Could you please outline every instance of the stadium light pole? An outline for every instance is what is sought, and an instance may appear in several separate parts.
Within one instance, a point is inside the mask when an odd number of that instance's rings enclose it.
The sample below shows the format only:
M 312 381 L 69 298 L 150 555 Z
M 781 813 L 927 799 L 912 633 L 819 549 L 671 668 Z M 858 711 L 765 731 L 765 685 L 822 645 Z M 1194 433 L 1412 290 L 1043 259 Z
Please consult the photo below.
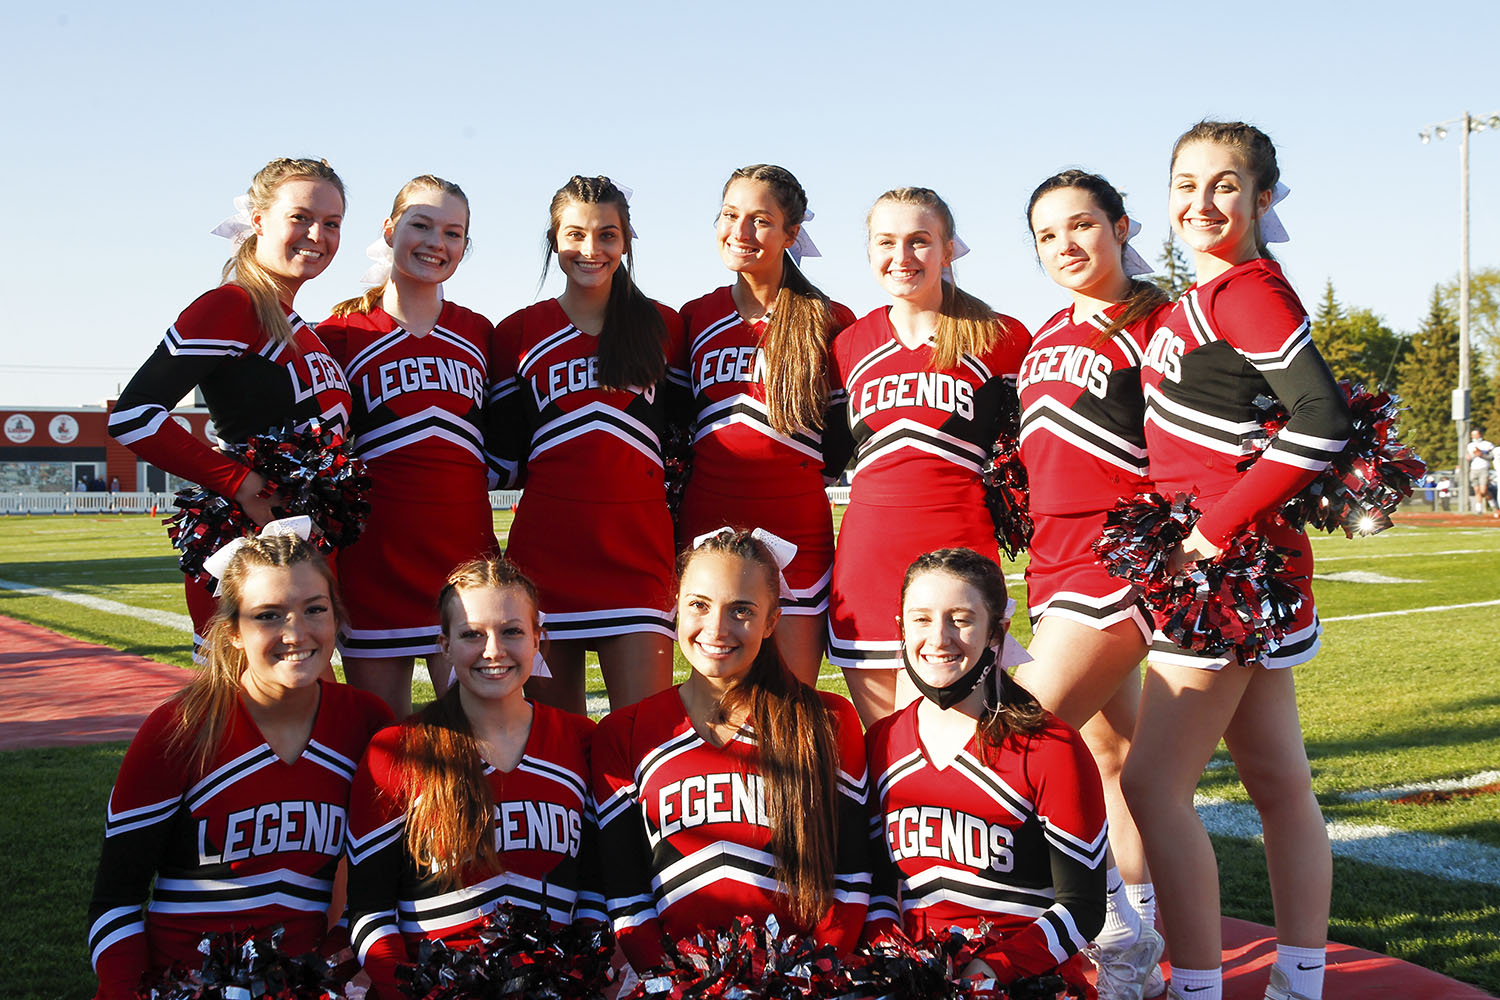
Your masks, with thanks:
M 1469 476 L 1469 465 L 1466 455 L 1469 433 L 1470 386 L 1469 269 L 1469 133 L 1500 128 L 1500 112 L 1475 117 L 1466 111 L 1461 118 L 1439 123 L 1421 130 L 1418 138 L 1426 145 L 1434 136 L 1441 141 L 1447 137 L 1450 126 L 1459 126 L 1461 130 L 1460 146 L 1461 202 L 1459 290 L 1460 330 L 1459 385 L 1453 396 L 1452 412 L 1456 425 L 1458 449 L 1456 474 L 1459 496 L 1458 513 L 1467 513 L 1472 492 Z M 1484 512 L 1481 505 L 1478 513 Z

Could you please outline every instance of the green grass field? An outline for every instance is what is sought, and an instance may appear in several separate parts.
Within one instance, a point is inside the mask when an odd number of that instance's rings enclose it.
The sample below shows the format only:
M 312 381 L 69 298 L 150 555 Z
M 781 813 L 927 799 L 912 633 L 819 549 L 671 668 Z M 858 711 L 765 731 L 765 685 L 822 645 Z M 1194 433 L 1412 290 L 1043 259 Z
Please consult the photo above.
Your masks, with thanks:
M 1475 521 L 1462 526 L 1404 525 L 1371 539 L 1319 538 L 1313 542 L 1320 575 L 1363 574 L 1362 579 L 1320 579 L 1315 592 L 1326 624 L 1323 653 L 1297 673 L 1303 723 L 1319 802 L 1337 828 L 1332 938 L 1394 955 L 1498 993 L 1500 985 L 1500 795 L 1458 794 L 1426 805 L 1359 794 L 1384 787 L 1467 778 L 1500 768 L 1500 634 L 1496 607 L 1465 607 L 1363 618 L 1353 616 L 1500 601 L 1500 531 Z M 97 859 L 103 808 L 124 744 L 0 753 L 0 788 L 8 801 L 0 822 L 0 875 L 8 903 L 0 913 L 0 953 L 9 958 L 0 997 L 87 997 L 94 987 L 84 948 L 84 913 Z M 161 526 L 147 517 L 0 518 L 0 613 L 188 669 L 190 652 L 182 629 L 133 617 L 128 608 L 182 614 L 181 579 Z M 1259 844 L 1249 834 L 1216 837 L 1226 914 L 1269 923 L 1272 913 Z M 1200 795 L 1232 814 L 1247 802 L 1226 753 L 1221 753 L 1200 784 Z M 1477 855 L 1480 875 L 1467 881 L 1421 874 L 1421 862 L 1455 850 Z M 13 589 L 14 583 L 100 598 L 129 607 L 112 611 Z M 844 690 L 837 672 L 825 668 L 824 688 Z M 511 517 L 497 514 L 496 531 L 504 539 Z M 603 694 L 597 669 L 591 670 L 590 691 Z M 1015 627 L 1023 643 L 1029 636 L 1021 617 Z M 416 699 L 431 697 L 419 683 Z

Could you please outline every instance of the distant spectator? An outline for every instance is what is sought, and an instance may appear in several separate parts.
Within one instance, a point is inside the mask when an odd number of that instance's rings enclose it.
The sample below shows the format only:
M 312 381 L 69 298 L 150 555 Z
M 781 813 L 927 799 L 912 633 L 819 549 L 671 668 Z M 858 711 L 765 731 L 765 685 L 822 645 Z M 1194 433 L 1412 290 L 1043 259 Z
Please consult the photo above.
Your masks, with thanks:
M 75 484 L 74 488 L 76 492 L 87 492 L 87 485 L 83 477 L 81 475 Z
M 1472 429 L 1471 439 L 1467 447 L 1467 454 L 1470 464 L 1470 477 L 1477 513 L 1484 513 L 1490 506 L 1489 477 L 1491 462 L 1495 452 L 1495 446 L 1485 438 L 1479 429 Z
M 117 476 L 111 478 L 109 485 L 109 492 L 113 493 L 117 493 L 121 491 L 121 486 L 120 481 Z

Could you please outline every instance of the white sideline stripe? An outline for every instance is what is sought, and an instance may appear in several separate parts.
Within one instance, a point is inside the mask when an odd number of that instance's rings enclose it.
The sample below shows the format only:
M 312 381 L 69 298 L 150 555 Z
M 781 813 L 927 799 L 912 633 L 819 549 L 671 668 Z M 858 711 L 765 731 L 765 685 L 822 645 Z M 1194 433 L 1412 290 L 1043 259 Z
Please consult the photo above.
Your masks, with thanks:
M 1500 848 L 1443 836 L 1407 832 L 1379 824 L 1359 824 L 1342 821 L 1326 822 L 1333 854 L 1387 868 L 1500 887 Z M 1252 805 L 1195 795 L 1195 806 L 1206 829 L 1215 835 L 1257 840 L 1262 837 L 1259 816 Z
M 95 596 L 7 580 L 0 580 L 0 589 L 12 591 L 33 596 L 41 596 L 77 604 L 100 612 L 134 618 L 192 634 L 191 617 L 185 614 L 142 608 Z
M 1477 554 L 1493 553 L 1495 549 L 1468 549 L 1466 550 L 1451 550 L 1432 552 L 1394 552 L 1340 556 L 1315 556 L 1315 564 L 1319 565 L 1330 562 L 1354 560 L 1367 561 L 1382 559 L 1404 557 L 1437 556 Z
M 1401 616 L 1414 614 L 1494 606 L 1500 605 L 1500 599 L 1464 604 L 1435 606 L 1331 617 L 1320 618 L 1321 622 L 1325 624 L 1336 622 L 1370 619 L 1391 616 Z
M 1500 770 L 1491 770 L 1478 773 L 1465 778 L 1444 779 L 1364 790 L 1342 794 L 1340 800 L 1350 802 L 1360 802 L 1378 800 L 1391 800 L 1426 791 L 1441 792 L 1473 789 L 1500 782 Z

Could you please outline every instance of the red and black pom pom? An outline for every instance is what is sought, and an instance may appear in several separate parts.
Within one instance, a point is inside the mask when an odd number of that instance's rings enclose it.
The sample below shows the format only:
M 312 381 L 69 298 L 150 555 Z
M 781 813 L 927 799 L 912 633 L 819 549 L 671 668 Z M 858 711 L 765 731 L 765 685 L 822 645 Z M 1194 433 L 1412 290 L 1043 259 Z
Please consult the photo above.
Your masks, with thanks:
M 1000 394 L 1000 431 L 991 448 L 989 458 L 981 470 L 986 502 L 991 514 L 999 547 L 1012 559 L 1029 547 L 1034 527 L 1029 511 L 1029 483 L 1026 470 L 1019 458 L 1019 430 L 1020 410 L 1018 397 L 1012 389 Z
M 346 980 L 357 971 L 351 963 L 340 966 L 314 952 L 292 957 L 281 950 L 284 928 L 279 925 L 262 932 L 234 932 L 206 935 L 197 949 L 205 956 L 201 968 L 189 969 L 179 964 L 141 985 L 136 995 L 142 1000 L 242 1000 L 247 997 L 259 1000 L 326 1000 L 342 996 Z

